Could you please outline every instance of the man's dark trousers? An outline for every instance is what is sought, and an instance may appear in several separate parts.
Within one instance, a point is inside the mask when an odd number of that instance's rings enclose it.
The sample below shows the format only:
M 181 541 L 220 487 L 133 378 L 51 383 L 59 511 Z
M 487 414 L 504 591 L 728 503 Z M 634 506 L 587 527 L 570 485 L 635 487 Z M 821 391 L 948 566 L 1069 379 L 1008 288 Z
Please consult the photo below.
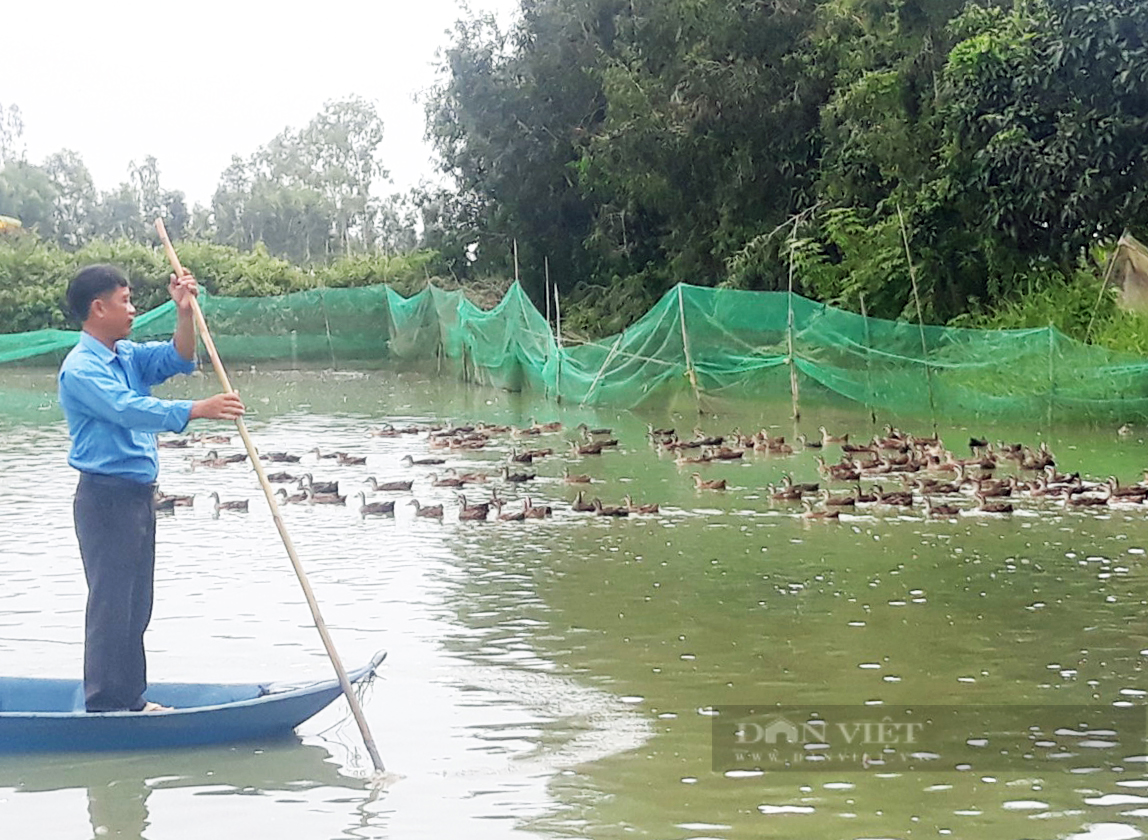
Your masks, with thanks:
M 87 711 L 142 710 L 147 682 L 143 637 L 152 613 L 155 546 L 154 486 L 116 477 L 82 473 L 74 500 L 74 519 L 88 587 L 85 630 L 84 682 Z

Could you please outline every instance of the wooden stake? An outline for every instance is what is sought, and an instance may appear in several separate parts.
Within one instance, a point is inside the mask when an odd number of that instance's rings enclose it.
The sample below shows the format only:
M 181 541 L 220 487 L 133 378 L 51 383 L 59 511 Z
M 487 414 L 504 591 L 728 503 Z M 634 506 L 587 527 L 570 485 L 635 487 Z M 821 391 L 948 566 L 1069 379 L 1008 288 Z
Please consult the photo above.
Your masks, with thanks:
M 1119 256 L 1120 250 L 1128 233 L 1127 228 L 1117 243 L 1112 253 L 1109 257 L 1104 274 L 1102 285 L 1099 291 L 1097 301 L 1091 314 L 1084 341 L 1089 344 L 1091 332 L 1100 305 L 1103 299 L 1104 293 L 1111 279 L 1112 274 Z
M 580 406 L 584 406 L 594 392 L 594 390 L 610 362 L 613 360 L 624 337 L 625 331 L 623 330 L 618 336 L 598 372 L 580 403 Z
M 876 425 L 877 420 L 875 412 L 871 370 L 871 339 L 864 295 L 860 292 L 859 297 L 865 335 L 866 367 L 867 393 L 867 403 L 866 408 L 870 416 L 871 423 Z
M 787 350 L 791 384 L 792 419 L 796 422 L 800 419 L 799 390 L 794 348 L 793 332 L 794 326 L 793 295 L 793 283 L 795 262 L 793 244 L 796 238 L 797 226 L 795 221 L 794 229 L 790 242 L 790 252 L 787 300 L 788 304 L 787 325 Z
M 918 323 L 925 370 L 934 436 L 937 431 L 937 424 L 936 411 L 930 366 L 928 358 L 928 351 L 923 322 L 923 314 L 920 302 L 915 270 L 912 259 L 906 227 L 900 205 L 897 207 L 901 230 L 908 263 L 915 303 L 918 316 Z
M 546 306 L 546 318 L 548 326 L 551 324 L 551 293 L 549 280 L 548 257 L 544 257 L 544 286 Z
M 1050 322 L 1048 326 L 1048 364 L 1049 386 L 1049 395 L 1047 405 L 1047 432 L 1051 435 L 1051 431 L 1053 416 L 1053 409 L 1055 394 L 1054 350 L 1055 337 L 1053 324 Z
M 555 312 L 555 340 L 557 351 L 556 359 L 555 394 L 557 403 L 561 404 L 562 398 L 560 384 L 562 365 L 564 353 L 561 330 L 561 317 L 559 295 L 557 284 L 553 285 L 553 296 Z M 546 280 L 549 284 L 548 260 L 546 266 Z
M 275 523 L 308 603 L 313 619 L 338 678 L 341 687 L 361 732 L 368 752 L 378 774 L 383 774 L 385 769 L 357 698 L 321 614 L 317 601 L 281 516 L 275 496 L 257 451 L 241 416 L 235 422 L 264 493 Z M 225 392 L 234 391 L 213 341 L 197 299 L 192 297 L 192 312 L 201 338 L 210 357 L 217 376 Z M 177 276 L 182 277 L 187 273 L 180 263 L 161 219 L 157 219 L 155 225 L 170 263 Z
M 696 371 L 694 367 L 690 351 L 689 340 L 684 313 L 684 303 L 682 286 L 680 282 L 677 287 L 678 295 L 680 320 L 684 354 L 686 365 L 686 374 L 693 389 L 698 415 L 703 413 Z

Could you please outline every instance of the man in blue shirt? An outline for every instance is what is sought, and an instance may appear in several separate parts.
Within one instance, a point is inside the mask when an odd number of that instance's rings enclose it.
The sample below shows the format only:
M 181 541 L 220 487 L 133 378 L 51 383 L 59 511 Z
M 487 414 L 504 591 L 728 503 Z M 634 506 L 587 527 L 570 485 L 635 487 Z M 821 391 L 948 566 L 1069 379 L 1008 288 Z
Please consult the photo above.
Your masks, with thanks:
M 164 400 L 151 397 L 150 388 L 177 374 L 195 370 L 195 335 L 191 301 L 199 292 L 193 276 L 172 277 L 168 288 L 177 308 L 177 325 L 172 341 L 140 344 L 128 340 L 135 312 L 127 279 L 112 265 L 92 265 L 81 270 L 68 286 L 67 301 L 83 328 L 79 342 L 62 363 L 58 379 L 60 401 L 73 438 L 68 463 L 81 472 L 74 501 L 74 520 L 88 586 L 86 615 L 84 672 L 86 709 L 93 712 L 159 709 L 144 699 L 147 682 L 143 637 L 152 612 L 155 542 L 154 493 L 159 464 L 155 436 L 157 431 L 182 431 L 191 419 L 235 420 L 243 415 L 245 409 L 237 393 L 222 393 L 203 400 Z

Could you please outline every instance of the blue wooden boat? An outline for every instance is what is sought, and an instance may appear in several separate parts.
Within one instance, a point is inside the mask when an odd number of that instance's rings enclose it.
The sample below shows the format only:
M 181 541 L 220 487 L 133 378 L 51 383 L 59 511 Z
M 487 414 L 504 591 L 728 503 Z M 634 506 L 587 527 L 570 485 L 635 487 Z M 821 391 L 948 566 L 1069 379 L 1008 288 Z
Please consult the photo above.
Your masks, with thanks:
M 183 683 L 149 684 L 148 698 L 173 710 L 149 713 L 127 712 L 91 713 L 85 712 L 82 680 L 0 677 L 0 753 L 118 751 L 136 751 L 281 738 L 336 700 L 343 693 L 337 679 L 303 684 L 201 684 Z M 371 677 L 386 655 L 381 651 L 365 666 L 347 674 L 353 684 Z

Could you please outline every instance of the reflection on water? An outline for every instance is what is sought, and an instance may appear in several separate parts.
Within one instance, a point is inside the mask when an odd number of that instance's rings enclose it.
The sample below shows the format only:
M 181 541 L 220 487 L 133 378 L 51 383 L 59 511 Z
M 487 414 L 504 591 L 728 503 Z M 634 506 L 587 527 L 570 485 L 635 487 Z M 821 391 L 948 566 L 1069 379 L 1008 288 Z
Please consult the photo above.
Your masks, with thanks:
M 458 522 L 417 521 L 408 507 L 392 519 L 362 520 L 350 506 L 287 506 L 283 514 L 344 661 L 352 668 L 383 647 L 391 654 L 363 705 L 388 767 L 403 778 L 384 792 L 369 793 L 362 782 L 372 767 L 342 703 L 301 727 L 302 744 L 246 745 L 225 749 L 128 756 L 21 757 L 0 761 L 0 820 L 5 836 L 53 837 L 114 836 L 159 838 L 202 837 L 214 827 L 226 836 L 253 836 L 270 828 L 283 837 L 505 836 L 558 807 L 546 786 L 561 768 L 636 747 L 649 735 L 644 719 L 608 693 L 554 673 L 554 663 L 529 653 L 533 624 L 522 623 L 512 658 L 468 657 L 450 649 L 449 640 L 467 634 L 453 603 L 466 574 L 448 541 Z M 161 449 L 161 487 L 169 493 L 195 493 L 195 505 L 159 517 L 156 613 L 148 636 L 150 677 L 156 681 L 238 681 L 328 678 L 330 669 L 271 518 L 248 468 L 192 469 L 191 458 L 207 449 Z M 84 586 L 69 514 L 75 475 L 65 464 L 66 431 L 48 411 L 0 426 L 0 536 L 0 662 L 5 673 L 35 676 L 75 676 L 81 668 Z M 422 452 L 426 444 L 367 437 L 366 429 L 383 418 L 425 421 L 451 413 L 398 378 L 385 386 L 349 377 L 317 377 L 310 384 L 293 375 L 246 382 L 245 397 L 257 407 L 248 425 L 262 449 L 305 453 L 317 446 L 368 455 L 367 465 L 343 468 L 306 455 L 299 469 L 342 482 L 342 493 L 364 489 L 366 476 L 411 476 L 399 463 L 402 454 Z M 213 490 L 225 499 L 250 498 L 252 512 L 214 515 L 205 500 Z M 421 496 L 453 504 L 453 493 L 427 488 Z M 536 595 L 514 593 L 517 602 L 541 608 Z M 241 450 L 239 440 L 212 445 L 223 453 Z
M 645 422 L 691 429 L 697 418 L 592 412 L 400 374 L 295 373 L 236 376 L 252 412 L 248 426 L 264 450 L 339 450 L 368 456 L 366 466 L 339 467 L 308 454 L 298 467 L 356 494 L 366 479 L 414 478 L 419 501 L 446 505 L 444 521 L 417 519 L 402 493 L 368 495 L 399 500 L 394 517 L 364 520 L 349 506 L 288 506 L 283 513 L 344 659 L 352 667 L 384 647 L 390 657 L 363 705 L 385 761 L 403 780 L 372 799 L 362 789 L 370 764 L 343 709 L 333 709 L 300 729 L 303 744 L 114 758 L 71 757 L 0 762 L 0 824 L 43 838 L 56 823 L 139 831 L 152 840 L 197 836 L 235 825 L 291 837 L 540 836 L 760 837 L 1078 837 L 1103 840 L 1143 835 L 1148 812 L 1145 744 L 1121 744 L 1119 756 L 1083 748 L 1062 761 L 944 772 L 839 769 L 713 772 L 709 745 L 714 709 L 729 706 L 1084 705 L 1101 708 L 1144 704 L 1148 655 L 1145 506 L 1080 511 L 1037 502 L 1012 517 L 965 516 L 929 521 L 920 510 L 860 509 L 836 522 L 809 522 L 766 490 L 790 470 L 798 482 L 818 479 L 811 456 L 758 456 L 727 464 L 679 467 L 646 445 Z M 148 638 L 152 679 L 241 681 L 326 676 L 329 668 L 262 498 L 246 467 L 191 471 L 185 451 L 163 449 L 161 483 L 168 493 L 197 493 L 196 505 L 160 519 L 157 612 Z M 11 381 L 49 409 L 0 419 L 0 537 L 0 662 L 7 673 L 65 675 L 79 671 L 83 588 L 68 509 L 74 477 L 64 465 L 65 433 L 31 373 Z M 514 506 L 526 495 L 556 508 L 551 519 L 530 522 L 459 522 L 453 491 L 429 486 L 428 468 L 401 467 L 402 455 L 428 455 L 424 440 L 366 436 L 379 422 L 482 421 L 523 425 L 530 416 L 562 419 L 568 430 L 538 443 L 561 448 L 575 423 L 614 427 L 620 451 L 539 460 L 529 489 L 493 482 Z M 941 429 L 947 440 L 989 435 L 1051 445 L 1062 469 L 1135 481 L 1148 461 L 1143 442 L 1109 430 Z M 561 468 L 592 475 L 589 497 L 659 503 L 659 514 L 615 520 L 574 513 Z M 783 407 L 757 406 L 739 415 L 700 421 L 711 432 L 773 424 L 774 433 L 793 435 Z M 448 468 L 496 471 L 511 448 L 505 443 L 485 451 L 446 454 Z M 252 513 L 212 515 L 200 502 L 214 489 L 225 499 L 250 498 Z M 859 416 L 827 412 L 811 421 L 837 428 L 871 431 Z M 695 490 L 691 471 L 728 479 L 724 494 Z M 190 381 L 178 393 L 201 393 L 207 384 Z
M 189 820 L 185 832 L 212 810 L 208 796 L 244 795 L 251 805 L 234 814 L 236 830 L 245 826 L 255 835 L 265 826 L 280 821 L 309 826 L 310 836 L 334 836 L 355 825 L 341 809 L 329 807 L 337 801 L 362 797 L 361 787 L 339 773 L 325 749 L 292 741 L 263 747 L 245 746 L 226 749 L 173 751 L 163 758 L 163 775 L 158 775 L 155 757 L 124 755 L 97 755 L 26 758 L 7 757 L 0 761 L 0 778 L 16 782 L 5 797 L 6 825 L 11 828 L 21 825 L 23 815 L 37 837 L 118 837 L 172 836 L 164 831 L 166 820 L 175 825 Z M 56 813 L 48 825 L 39 825 L 44 816 L 40 811 L 49 802 Z M 86 805 L 89 826 L 83 830 L 81 809 L 75 807 L 77 800 Z

